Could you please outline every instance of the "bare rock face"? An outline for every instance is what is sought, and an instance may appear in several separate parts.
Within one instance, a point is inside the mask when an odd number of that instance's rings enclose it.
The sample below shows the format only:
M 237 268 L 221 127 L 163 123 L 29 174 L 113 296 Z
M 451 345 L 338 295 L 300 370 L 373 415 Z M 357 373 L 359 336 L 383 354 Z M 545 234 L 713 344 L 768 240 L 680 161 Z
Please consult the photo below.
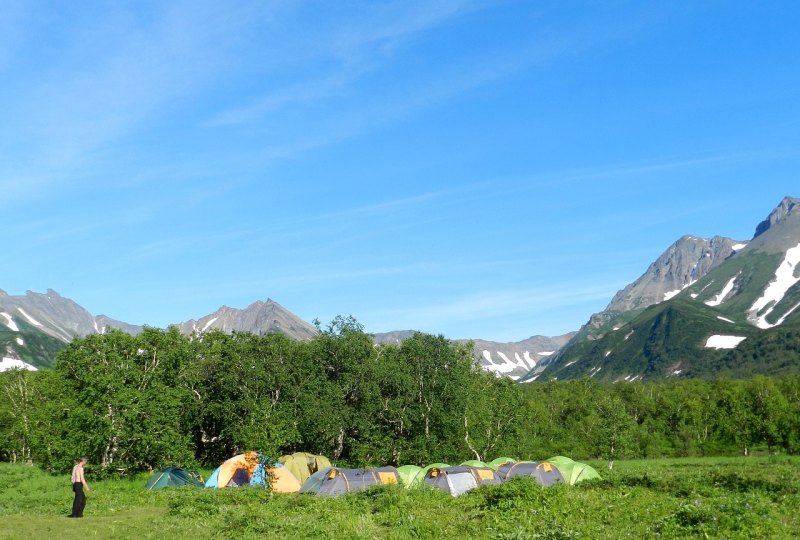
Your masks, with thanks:
M 784 253 L 788 250 L 797 246 L 800 241 L 800 198 L 785 197 L 781 202 L 770 214 L 768 218 L 759 224 L 754 237 L 748 246 L 748 250 L 774 254 Z
M 110 328 L 118 328 L 132 334 L 138 334 L 143 328 L 139 326 L 126 324 L 104 316 L 96 317 L 72 300 L 61 296 L 58 292 L 48 288 L 47 293 L 36 293 L 28 290 L 25 295 L 9 295 L 5 293 L 0 296 L 0 311 L 12 326 L 24 324 L 66 343 L 77 337 L 82 337 L 95 333 L 102 333 Z
M 796 218 L 798 213 L 800 213 L 800 198 L 785 197 L 781 202 L 770 214 L 767 219 L 761 222 L 757 227 L 754 235 L 754 239 L 758 237 L 776 225 L 785 221 L 791 215 Z
M 704 276 L 711 270 L 721 264 L 736 251 L 736 247 L 744 247 L 746 243 L 718 236 L 708 239 L 685 235 L 669 247 L 647 270 L 642 276 L 616 294 L 605 311 L 622 312 L 645 308 L 668 299 Z
M 204 332 L 214 329 L 230 332 L 236 331 L 253 333 L 258 335 L 279 332 L 297 340 L 308 340 L 317 335 L 318 331 L 314 326 L 301 319 L 276 302 L 269 299 L 265 302 L 258 301 L 243 309 L 237 309 L 224 306 L 213 313 L 198 320 L 190 320 L 176 325 L 182 333 L 187 335 L 197 332 Z

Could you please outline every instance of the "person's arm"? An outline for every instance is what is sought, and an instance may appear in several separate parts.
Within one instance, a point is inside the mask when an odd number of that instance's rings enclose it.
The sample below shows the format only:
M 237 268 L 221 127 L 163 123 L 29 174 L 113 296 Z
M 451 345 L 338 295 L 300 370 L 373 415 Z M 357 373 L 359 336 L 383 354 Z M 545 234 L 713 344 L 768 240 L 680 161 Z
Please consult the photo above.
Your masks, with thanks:
M 90 492 L 91 490 L 88 485 L 85 479 L 83 466 L 82 468 L 81 466 L 80 472 L 79 470 L 80 481 L 87 492 Z

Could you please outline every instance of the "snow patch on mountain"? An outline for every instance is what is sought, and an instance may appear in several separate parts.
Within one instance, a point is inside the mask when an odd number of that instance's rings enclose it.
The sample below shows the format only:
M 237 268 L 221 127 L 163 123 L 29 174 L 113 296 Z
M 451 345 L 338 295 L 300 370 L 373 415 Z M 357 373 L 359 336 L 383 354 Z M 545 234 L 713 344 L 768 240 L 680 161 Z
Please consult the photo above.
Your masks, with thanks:
M 722 335 L 712 335 L 707 340 L 705 346 L 706 348 L 725 349 L 733 349 L 740 343 L 746 339 L 747 337 Z
M 717 319 L 734 324 L 735 324 L 735 321 L 732 320 L 721 316 L 717 316 Z
M 207 322 L 206 322 L 201 331 L 201 333 L 206 332 L 218 319 L 218 317 L 213 317 Z
M 0 373 L 14 368 L 23 369 L 31 371 L 37 371 L 37 368 L 21 360 L 7 357 L 3 357 L 0 361 Z
M 727 297 L 734 288 L 736 279 L 739 276 L 735 276 L 729 280 L 717 296 L 710 300 L 703 302 L 707 305 L 711 307 L 715 307 L 721 305 L 726 297 Z
M 483 358 L 490 364 L 482 366 L 484 370 L 492 372 L 496 374 L 506 374 L 512 372 L 517 366 L 510 361 L 507 356 L 500 353 L 499 354 L 504 361 L 501 363 L 496 363 L 493 361 L 492 354 L 489 350 L 484 350 L 482 353 Z
M 19 332 L 19 328 L 15 322 L 10 314 L 5 312 L 0 312 L 0 316 L 6 319 L 5 320 L 4 324 L 10 329 L 15 332 Z
M 739 251 L 745 248 L 748 244 L 746 243 L 739 243 L 733 245 L 732 248 L 735 251 Z
M 678 289 L 664 293 L 664 301 L 669 300 L 677 295 L 685 289 L 690 286 L 694 284 L 697 280 L 696 279 L 691 281 L 682 287 Z
M 530 351 L 525 351 L 523 355 L 523 358 L 528 362 L 531 367 L 535 367 L 537 363 L 536 360 L 531 357 L 531 355 Z M 544 356 L 549 356 L 553 354 L 553 352 L 548 352 L 550 353 L 537 353 Z
M 787 250 L 785 258 L 776 270 L 774 280 L 770 282 L 760 298 L 750 308 L 750 317 L 754 320 L 757 327 L 764 329 L 772 328 L 782 323 L 787 314 L 774 324 L 767 322 L 767 318 L 792 286 L 800 281 L 800 277 L 795 277 L 795 271 L 800 259 L 800 244 Z
M 514 355 L 518 365 L 522 367 L 528 369 L 533 369 L 536 365 L 536 361 L 531 358 L 529 351 L 525 351 L 521 357 L 518 352 L 515 352 Z
M 678 289 L 664 293 L 664 301 L 670 300 L 672 298 L 678 294 L 683 290 L 681 289 Z
M 29 323 L 35 326 L 39 327 L 43 326 L 42 324 L 31 316 L 25 311 L 20 307 L 18 305 L 17 309 Z
M 22 346 L 26 345 L 23 339 L 24 338 L 18 337 L 17 336 L 15 340 L 18 345 Z

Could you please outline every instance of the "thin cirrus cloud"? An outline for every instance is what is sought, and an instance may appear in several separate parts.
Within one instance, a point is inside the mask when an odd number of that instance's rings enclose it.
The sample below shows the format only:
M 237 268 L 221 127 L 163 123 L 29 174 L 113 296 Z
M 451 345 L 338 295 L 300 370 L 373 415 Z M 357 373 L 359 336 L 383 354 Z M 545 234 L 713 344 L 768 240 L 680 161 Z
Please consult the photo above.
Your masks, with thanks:
M 274 81 L 266 92 L 247 103 L 231 107 L 200 123 L 204 127 L 227 127 L 257 122 L 270 113 L 287 107 L 311 103 L 348 94 L 348 90 L 366 76 L 381 69 L 391 58 L 391 50 L 400 47 L 414 37 L 467 12 L 481 8 L 481 3 L 447 1 L 418 4 L 403 2 L 369 6 L 367 13 L 355 20 L 349 20 L 333 29 L 320 29 L 321 36 L 309 36 L 306 40 L 291 47 L 295 62 L 316 73 L 314 77 L 299 81 Z M 273 79 L 268 72 L 263 77 L 269 81 Z M 283 64 L 291 60 L 283 56 Z
M 413 308 L 358 314 L 373 325 L 385 324 L 387 329 L 406 328 L 410 327 L 432 329 L 440 328 L 459 323 L 487 319 L 499 316 L 512 316 L 516 314 L 545 311 L 556 305 L 560 308 L 607 300 L 624 284 L 617 282 L 589 286 L 574 284 L 560 283 L 555 287 L 536 287 L 529 289 L 501 290 L 488 290 L 429 305 L 418 305 Z
M 193 93 L 200 84 L 207 81 L 224 65 L 227 51 L 219 45 L 221 36 L 241 29 L 246 18 L 233 20 L 230 14 L 217 18 L 228 23 L 215 26 L 207 23 L 223 10 L 208 3 L 192 6 L 171 5 L 156 13 L 148 25 L 137 25 L 134 16 L 123 16 L 113 10 L 102 12 L 84 29 L 76 25 L 67 28 L 69 45 L 57 62 L 46 65 L 35 77 L 30 76 L 25 94 L 14 96 L 16 107 L 1 116 L 12 116 L 15 125 L 24 126 L 22 136 L 42 169 L 72 170 L 90 167 L 100 150 L 154 120 L 157 112 L 179 97 Z M 102 48 L 95 47 L 97 42 L 105 44 Z
M 353 62 L 346 66 L 338 66 L 333 75 L 325 71 L 316 78 L 280 85 L 250 103 L 222 111 L 200 124 L 207 128 L 232 128 L 238 126 L 257 126 L 271 115 L 304 106 L 302 117 L 314 128 L 279 133 L 262 145 L 254 156 L 255 161 L 295 158 L 315 149 L 336 144 L 372 131 L 383 126 L 396 124 L 454 98 L 534 68 L 548 66 L 591 50 L 639 34 L 649 21 L 634 17 L 628 20 L 602 25 L 577 23 L 570 27 L 546 29 L 530 38 L 530 42 L 523 48 L 500 49 L 474 57 L 467 55 L 457 63 L 440 66 L 432 71 L 415 73 L 402 83 L 375 91 L 370 89 L 375 82 L 371 77 L 383 68 L 381 60 Z M 442 23 L 447 17 L 424 19 L 425 24 L 407 25 L 401 30 L 378 30 L 349 44 L 347 48 L 351 50 L 366 49 L 359 57 L 380 58 L 380 53 L 366 51 L 380 48 L 377 44 L 386 35 L 399 42 L 430 29 L 435 23 Z M 454 16 L 462 14 L 457 10 L 444 11 L 445 15 Z M 313 108 L 323 102 L 327 107 Z

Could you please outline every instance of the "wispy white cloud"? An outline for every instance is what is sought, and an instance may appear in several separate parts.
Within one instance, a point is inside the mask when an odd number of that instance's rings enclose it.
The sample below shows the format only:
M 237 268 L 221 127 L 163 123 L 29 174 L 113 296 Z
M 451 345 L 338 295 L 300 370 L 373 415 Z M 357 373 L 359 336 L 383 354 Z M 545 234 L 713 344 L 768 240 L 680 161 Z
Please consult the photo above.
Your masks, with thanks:
M 444 302 L 388 311 L 368 311 L 362 315 L 368 320 L 385 321 L 399 329 L 411 326 L 434 328 L 439 328 L 461 322 L 484 320 L 494 317 L 546 311 L 556 305 L 561 307 L 609 299 L 625 284 L 617 282 L 588 286 L 564 282 L 545 287 L 513 290 L 486 290 L 455 298 Z
M 498 49 L 474 55 L 465 54 L 459 62 L 438 66 L 434 69 L 395 79 L 399 84 L 377 91 L 370 87 L 372 74 L 379 73 L 389 58 L 383 59 L 380 52 L 383 39 L 400 43 L 472 10 L 485 8 L 485 3 L 446 2 L 435 9 L 421 9 L 418 14 L 405 9 L 404 16 L 370 25 L 369 31 L 355 31 L 364 24 L 363 19 L 352 24 L 351 29 L 342 31 L 344 45 L 332 48 L 349 51 L 351 60 L 335 67 L 332 74 L 324 69 L 318 76 L 271 90 L 253 102 L 225 110 L 208 120 L 205 126 L 223 128 L 262 122 L 268 113 L 275 113 L 301 104 L 310 105 L 323 100 L 327 106 L 318 110 L 304 110 L 302 115 L 309 127 L 300 134 L 289 132 L 267 139 L 253 159 L 265 161 L 298 157 L 312 150 L 336 144 L 385 126 L 395 124 L 452 99 L 499 81 L 511 78 L 527 70 L 549 66 L 640 33 L 646 25 L 646 21 L 636 17 L 611 24 L 576 24 L 571 27 L 546 28 L 531 36 L 526 46 Z M 349 99 L 350 93 L 357 93 L 361 98 L 354 102 Z
M 211 2 L 176 2 L 157 6 L 147 18 L 125 8 L 110 5 L 77 24 L 63 26 L 60 30 L 68 34 L 64 39 L 66 44 L 59 63 L 43 65 L 37 74 L 18 84 L 23 90 L 14 96 L 15 108 L 0 114 L 2 120 L 16 127 L 14 149 L 23 149 L 27 155 L 25 162 L 5 161 L 5 166 L 0 166 L 0 184 L 24 183 L 29 187 L 19 191 L 19 197 L 36 195 L 36 188 L 51 190 L 71 177 L 72 188 L 84 169 L 111 158 L 106 153 L 109 147 L 152 121 L 159 119 L 158 115 L 180 98 L 200 91 L 201 83 L 208 83 L 224 69 L 230 35 L 236 35 L 253 23 L 247 3 L 235 8 Z
M 460 0 L 437 0 L 421 3 L 401 1 L 368 4 L 355 16 L 342 21 L 332 18 L 331 27 L 316 28 L 292 48 L 294 58 L 283 58 L 284 62 L 294 62 L 305 67 L 306 74 L 302 80 L 285 82 L 276 81 L 261 95 L 242 105 L 235 105 L 218 113 L 201 124 L 207 127 L 224 127 L 260 121 L 267 114 L 288 106 L 314 102 L 344 94 L 363 77 L 378 70 L 391 59 L 393 50 L 414 38 L 468 12 L 485 7 L 486 3 Z M 268 72 L 264 75 L 269 80 L 275 78 Z

